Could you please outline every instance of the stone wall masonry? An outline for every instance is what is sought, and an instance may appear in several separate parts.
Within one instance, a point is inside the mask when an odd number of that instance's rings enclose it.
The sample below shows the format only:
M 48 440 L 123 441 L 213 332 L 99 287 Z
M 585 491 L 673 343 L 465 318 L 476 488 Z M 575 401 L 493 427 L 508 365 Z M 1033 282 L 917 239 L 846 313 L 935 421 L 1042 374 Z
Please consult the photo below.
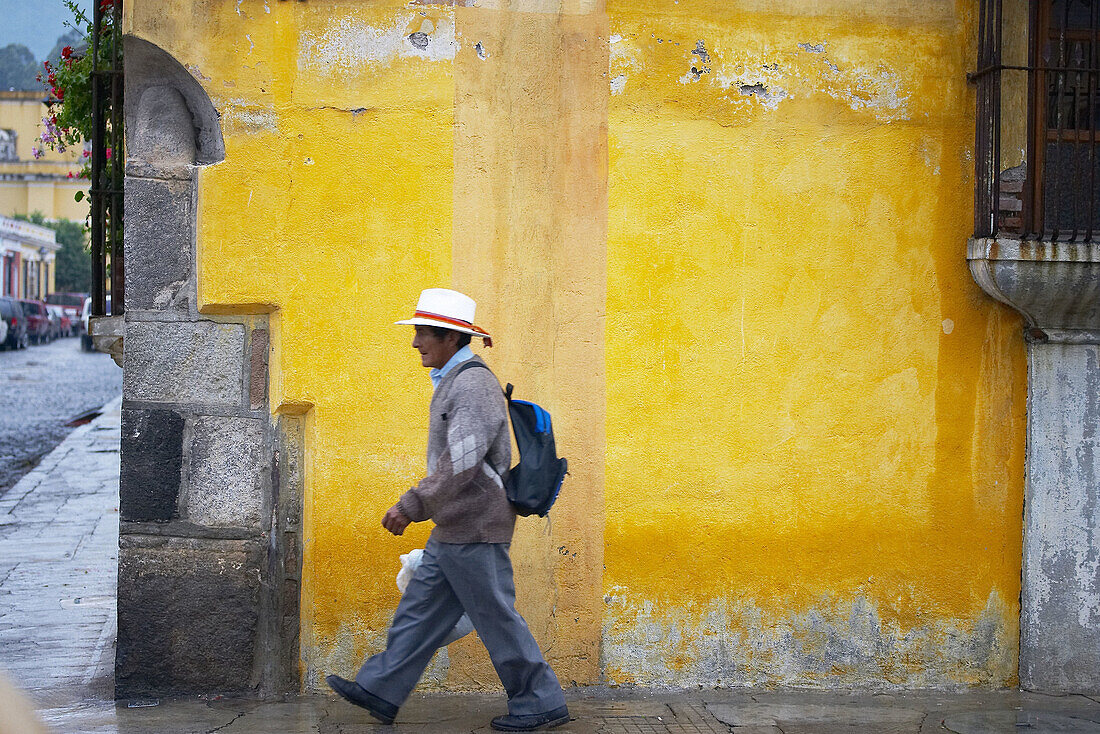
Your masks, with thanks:
M 237 691 L 255 687 L 256 629 L 261 581 L 255 570 L 263 565 L 264 548 L 257 540 L 203 540 L 126 535 L 120 537 L 119 565 L 118 636 L 116 659 L 116 698 L 209 692 L 213 690 Z
M 127 161 L 125 254 L 127 295 L 124 344 L 122 480 L 118 598 L 117 698 L 198 693 L 272 693 L 298 690 L 298 601 L 300 574 L 301 430 L 296 421 L 289 431 L 273 423 L 268 406 L 269 331 L 266 316 L 242 314 L 243 307 L 230 305 L 233 315 L 206 315 L 199 312 L 196 266 L 197 166 L 224 158 L 218 115 L 201 85 L 176 60 L 148 41 L 126 36 Z M 276 447 L 276 435 L 290 438 Z
M 191 420 L 189 455 L 186 489 L 181 515 L 196 525 L 216 527 L 260 527 L 263 519 L 264 492 L 267 476 L 264 458 L 264 424 L 260 419 L 228 417 L 199 416 Z
M 241 324 L 206 321 L 166 323 L 130 320 L 126 329 L 124 367 L 124 394 L 128 400 L 168 403 L 197 403 L 230 406 L 244 405 L 241 389 L 244 379 L 244 363 L 245 327 Z
M 256 328 L 251 331 L 250 352 L 250 365 L 249 388 L 250 407 L 255 410 L 263 407 L 267 402 L 267 360 L 269 349 L 269 335 L 267 329 Z
M 304 457 L 303 422 L 300 416 L 278 416 L 275 433 L 277 448 L 272 468 L 272 479 L 275 503 L 273 507 L 270 535 L 273 550 L 268 557 L 269 564 L 265 578 L 265 596 L 262 612 L 260 638 L 268 654 L 264 661 L 263 677 L 269 689 L 275 691 L 299 691 L 301 684 L 298 668 L 300 639 L 300 600 L 302 549 L 301 526 L 302 498 L 304 487 Z
M 204 317 L 195 312 L 128 311 L 124 380 L 124 405 L 128 430 L 123 439 L 124 509 L 118 593 L 120 654 L 116 667 L 116 696 L 123 697 L 214 692 L 255 694 L 297 690 L 298 577 L 285 578 L 284 530 L 275 526 L 288 513 L 277 508 L 280 473 L 276 469 L 274 428 L 266 402 L 268 340 L 266 316 Z M 301 495 L 291 495 L 293 527 L 296 532 Z M 296 569 L 300 552 L 296 545 L 289 553 L 290 566 Z
M 122 424 L 120 486 L 120 517 L 122 522 L 147 521 L 164 522 L 178 516 L 177 501 L 180 489 L 183 446 L 184 419 L 173 410 L 139 410 L 123 409 Z
M 164 180 L 128 176 L 125 183 L 125 209 L 127 213 L 127 225 L 125 233 L 126 283 L 126 305 L 128 309 L 147 310 L 155 309 L 188 311 L 196 301 L 192 256 L 193 229 L 195 218 L 192 180 Z

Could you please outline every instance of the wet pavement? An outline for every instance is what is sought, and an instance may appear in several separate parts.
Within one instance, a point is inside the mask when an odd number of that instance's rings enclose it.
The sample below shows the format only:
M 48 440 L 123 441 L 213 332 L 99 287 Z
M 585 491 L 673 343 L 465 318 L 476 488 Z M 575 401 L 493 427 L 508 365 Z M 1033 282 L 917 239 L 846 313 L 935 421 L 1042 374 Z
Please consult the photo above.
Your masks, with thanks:
M 55 447 L 72 429 L 64 424 L 78 415 L 101 406 L 122 392 L 122 371 L 106 353 L 80 351 L 80 337 L 70 337 L 39 346 L 33 345 L 24 350 L 0 350 L 0 495 L 34 466 L 41 457 Z
M 598 687 L 567 691 L 572 721 L 554 730 L 560 734 L 938 734 L 1095 734 L 1100 731 L 1100 703 L 1082 696 L 1059 697 L 1008 691 L 955 694 L 905 693 L 893 694 L 759 691 L 647 691 Z M 84 700 L 57 700 L 50 696 L 39 697 L 41 717 L 56 731 L 143 734 L 277 734 L 288 733 L 331 734 L 374 733 L 411 734 L 488 734 L 490 718 L 504 712 L 504 695 L 413 695 L 391 727 L 378 724 L 362 711 L 342 701 L 321 695 L 292 697 L 277 701 L 226 700 L 187 700 L 123 702 Z
M 21 688 L 39 690 L 66 689 L 110 699 L 113 693 L 113 656 L 118 536 L 118 497 L 120 397 L 107 406 L 101 418 L 77 428 L 30 472 L 0 497 L 0 666 Z
M 214 734 L 341 734 L 381 732 L 396 734 L 489 732 L 489 719 L 505 711 L 504 694 L 415 694 L 401 710 L 393 727 L 376 724 L 365 712 L 329 695 L 301 695 L 266 701 L 211 696 L 192 699 L 113 701 L 115 567 L 117 562 L 119 401 L 114 402 L 91 424 L 78 428 L 0 499 L 0 669 L 25 690 L 52 731 L 67 734 Z M 553 731 L 563 734 L 711 734 L 716 732 L 743 734 L 1100 734 L 1100 697 L 1043 695 L 1016 691 L 912 692 L 873 693 L 745 690 L 648 691 L 629 688 L 591 687 L 566 691 L 573 721 Z M 0 696 L 0 732 L 8 734 L 5 704 Z

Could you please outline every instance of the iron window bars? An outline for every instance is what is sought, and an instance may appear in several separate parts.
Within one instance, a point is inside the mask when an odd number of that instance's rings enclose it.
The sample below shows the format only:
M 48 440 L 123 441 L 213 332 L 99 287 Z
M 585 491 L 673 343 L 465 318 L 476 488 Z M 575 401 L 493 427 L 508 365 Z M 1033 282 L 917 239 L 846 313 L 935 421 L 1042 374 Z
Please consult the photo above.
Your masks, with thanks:
M 1027 65 L 1005 64 L 1005 0 L 980 0 L 977 72 L 968 76 L 977 86 L 974 237 L 1013 236 L 1054 241 L 1094 242 L 1100 222 L 1100 159 L 1096 129 L 1100 114 L 1100 0 L 1032 0 L 1027 3 Z M 1005 74 L 1026 74 L 1026 119 L 1006 118 L 1002 110 Z M 1007 126 L 1026 127 L 1024 161 L 1019 165 L 1003 169 L 1002 138 Z M 1025 0 L 1007 0 L 1022 7 Z

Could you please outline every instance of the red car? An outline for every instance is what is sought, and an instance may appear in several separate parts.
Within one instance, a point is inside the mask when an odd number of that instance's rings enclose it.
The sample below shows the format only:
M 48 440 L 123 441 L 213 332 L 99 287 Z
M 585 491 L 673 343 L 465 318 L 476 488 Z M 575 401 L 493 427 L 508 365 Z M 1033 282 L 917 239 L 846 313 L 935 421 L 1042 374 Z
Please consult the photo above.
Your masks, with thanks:
M 27 320 L 27 332 L 28 338 L 38 344 L 50 341 L 51 335 L 51 323 L 45 303 L 37 300 L 19 299 L 25 316 Z
M 46 298 L 46 304 L 49 305 L 59 306 L 63 308 L 71 323 L 74 331 L 78 333 L 82 326 L 81 316 L 84 300 L 89 295 L 85 293 L 67 292 L 49 293 Z
M 74 331 L 71 319 L 63 307 L 47 303 L 47 310 L 50 316 L 51 322 L 51 338 L 69 337 L 73 335 Z

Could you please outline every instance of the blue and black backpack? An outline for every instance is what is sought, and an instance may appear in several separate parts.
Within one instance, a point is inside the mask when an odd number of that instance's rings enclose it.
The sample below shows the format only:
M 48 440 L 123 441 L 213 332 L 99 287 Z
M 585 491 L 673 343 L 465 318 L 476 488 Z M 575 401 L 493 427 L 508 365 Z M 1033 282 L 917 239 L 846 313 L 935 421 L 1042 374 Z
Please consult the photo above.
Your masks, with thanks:
M 519 462 L 506 473 L 503 480 L 507 498 L 517 513 L 522 516 L 536 515 L 545 517 L 557 498 L 567 472 L 567 459 L 557 457 L 550 413 L 533 402 L 512 399 L 513 385 L 509 383 L 504 391 L 515 440 L 520 453 Z M 459 371 L 474 367 L 488 367 L 481 362 L 471 360 L 459 367 Z
M 557 498 L 567 472 L 567 459 L 557 457 L 555 442 L 550 414 L 536 403 L 512 399 L 513 386 L 509 383 L 504 391 L 507 401 L 513 432 L 520 455 L 519 463 L 511 468 L 504 480 L 506 495 L 518 514 L 524 516 L 534 515 L 545 516 Z

